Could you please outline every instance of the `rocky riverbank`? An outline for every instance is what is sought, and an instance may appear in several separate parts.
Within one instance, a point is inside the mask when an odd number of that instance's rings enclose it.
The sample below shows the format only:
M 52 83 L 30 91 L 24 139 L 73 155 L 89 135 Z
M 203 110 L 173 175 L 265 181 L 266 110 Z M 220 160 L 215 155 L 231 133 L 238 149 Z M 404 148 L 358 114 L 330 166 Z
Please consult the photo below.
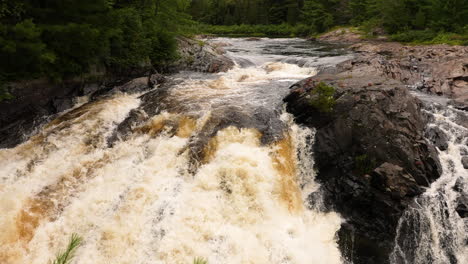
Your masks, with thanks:
M 321 36 L 316 40 L 332 43 L 348 44 L 350 49 L 357 53 L 356 59 L 351 60 L 346 63 L 339 65 L 337 72 L 356 69 L 367 74 L 372 70 L 372 75 L 394 79 L 404 84 L 412 86 L 420 91 L 447 97 L 452 99 L 452 104 L 458 108 L 468 110 L 468 46 L 431 45 L 417 46 L 405 45 L 398 43 L 385 41 L 384 37 L 373 40 L 363 40 L 361 36 L 357 33 L 346 29 L 341 29 Z
M 123 72 L 107 73 L 103 71 L 90 74 L 91 77 L 67 80 L 61 83 L 54 83 L 45 79 L 13 83 L 8 86 L 8 90 L 13 95 L 13 99 L 0 102 L 0 148 L 7 148 L 12 147 L 26 140 L 30 134 L 49 118 L 74 106 L 79 98 L 86 100 L 86 97 L 92 99 L 110 93 L 119 91 L 126 92 L 141 92 L 152 88 L 163 81 L 164 76 L 155 73 L 155 69 L 150 66 L 141 66 L 141 67 Z M 184 38 L 178 38 L 179 59 L 164 66 L 162 70 L 168 74 L 186 70 L 215 73 L 226 71 L 233 67 L 234 63 L 224 55 L 221 47 L 212 46 L 202 41 Z
M 396 43 L 380 41 L 364 41 L 353 31 L 346 30 L 323 35 L 318 41 L 346 44 L 355 52 L 354 58 L 339 64 L 335 67 L 324 69 L 316 76 L 302 81 L 292 86 L 290 95 L 285 98 L 288 111 L 295 115 L 298 122 L 317 129 L 314 148 L 318 178 L 322 185 L 326 208 L 341 213 L 346 220 L 339 234 L 342 251 L 347 259 L 355 264 L 388 263 L 393 245 L 399 218 L 418 195 L 441 175 L 441 168 L 434 142 L 439 148 L 445 143 L 435 135 L 425 135 L 428 118 L 422 113 L 423 103 L 408 92 L 413 89 L 450 98 L 450 103 L 460 109 L 468 109 L 468 47 L 439 45 L 435 46 L 406 46 Z M 316 103 L 330 102 L 329 97 L 325 102 L 320 90 L 324 87 L 333 88 L 332 108 L 326 111 Z M 426 136 L 435 140 L 427 140 Z

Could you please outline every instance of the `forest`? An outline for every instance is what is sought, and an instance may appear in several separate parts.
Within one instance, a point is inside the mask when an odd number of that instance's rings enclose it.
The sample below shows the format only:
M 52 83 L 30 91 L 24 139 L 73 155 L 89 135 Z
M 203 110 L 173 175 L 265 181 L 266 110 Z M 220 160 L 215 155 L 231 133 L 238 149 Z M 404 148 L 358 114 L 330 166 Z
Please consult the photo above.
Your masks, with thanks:
M 236 25 L 275 25 L 278 30 L 289 28 L 289 32 L 295 27 L 299 36 L 324 32 L 334 27 L 346 25 L 359 26 L 368 31 L 378 28 L 383 28 L 388 33 L 393 34 L 414 31 L 426 31 L 423 33 L 413 32 L 416 38 L 428 38 L 440 32 L 450 32 L 464 34 L 468 31 L 468 1 L 462 0 L 194 0 L 191 5 L 190 12 L 194 19 L 203 23 L 211 25 L 234 25 L 231 29 L 240 28 Z M 248 27 L 244 27 L 241 31 L 248 31 Z
M 181 25 L 191 22 L 188 14 L 184 12 L 190 4 L 190 0 L 144 0 L 140 1 L 124 0 L 76 0 L 72 1 L 58 0 L 0 0 L 0 69 L 2 81 L 9 81 L 23 79 L 31 79 L 45 76 L 58 81 L 69 77 L 81 75 L 90 71 L 90 67 L 95 65 L 104 66 L 108 69 L 117 70 L 132 67 L 136 67 L 144 63 L 159 64 L 176 56 L 174 36 L 180 33 Z
M 334 27 L 346 25 L 358 26 L 369 33 L 379 27 L 394 36 L 394 40 L 410 42 L 416 40 L 429 41 L 443 34 L 466 41 L 468 29 L 468 1 L 464 0 L 192 0 L 46 0 L 0 0 L 0 82 L 47 77 L 56 81 L 88 73 L 91 67 L 97 66 L 117 71 L 145 64 L 158 65 L 176 57 L 176 42 L 174 37 L 179 34 L 194 34 L 205 33 L 226 34 L 233 33 L 269 36 L 308 36 L 324 32 Z

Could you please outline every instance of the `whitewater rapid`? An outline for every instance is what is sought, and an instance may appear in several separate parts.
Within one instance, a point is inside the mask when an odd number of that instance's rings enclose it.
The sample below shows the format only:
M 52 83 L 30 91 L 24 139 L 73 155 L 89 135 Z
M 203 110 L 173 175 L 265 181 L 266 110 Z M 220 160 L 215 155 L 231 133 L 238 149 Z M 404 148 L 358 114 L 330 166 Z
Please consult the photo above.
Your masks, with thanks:
M 395 240 L 395 247 L 390 257 L 390 263 L 395 264 L 416 264 L 431 263 L 435 264 L 458 263 L 468 263 L 468 219 L 462 218 L 456 210 L 460 201 L 468 196 L 468 173 L 462 163 L 462 159 L 468 152 L 468 128 L 462 124 L 464 120 L 468 120 L 466 112 L 447 105 L 447 99 L 415 93 L 415 95 L 423 99 L 426 106 L 424 110 L 430 121 L 427 128 L 428 131 L 434 130 L 442 137 L 446 139 L 446 146 L 438 150 L 443 172 L 440 178 L 429 187 L 421 196 L 416 198 L 414 202 L 406 211 L 400 219 Z
M 129 135 L 109 146 L 108 141 L 116 129 L 141 103 L 140 95 L 118 94 L 95 101 L 78 105 L 74 109 L 61 114 L 24 143 L 13 149 L 0 149 L 0 263 L 10 264 L 29 263 L 49 263 L 59 251 L 64 249 L 72 233 L 78 233 L 84 240 L 72 263 L 88 264 L 113 263 L 192 263 L 198 256 L 211 263 L 302 263 L 331 264 L 343 262 L 335 238 L 343 220 L 334 212 L 325 213 L 309 206 L 308 196 L 319 189 L 315 177 L 311 146 L 305 143 L 314 137 L 314 131 L 298 126 L 288 114 L 274 114 L 282 111 L 282 99 L 293 82 L 316 74 L 316 66 L 345 60 L 345 55 L 331 60 L 321 51 L 296 57 L 289 53 L 308 45 L 302 40 L 262 40 L 260 44 L 240 40 L 218 39 L 231 45 L 227 53 L 239 63 L 232 71 L 218 74 L 180 73 L 173 78 L 180 80 L 169 92 L 171 107 L 148 119 L 144 124 L 132 128 Z M 192 169 L 188 146 L 198 139 L 200 131 L 215 117 L 233 109 L 248 115 L 257 114 L 267 115 L 266 119 L 281 123 L 284 128 L 270 141 L 264 142 L 259 128 L 230 125 L 220 128 L 203 147 L 203 158 L 197 161 L 196 170 Z

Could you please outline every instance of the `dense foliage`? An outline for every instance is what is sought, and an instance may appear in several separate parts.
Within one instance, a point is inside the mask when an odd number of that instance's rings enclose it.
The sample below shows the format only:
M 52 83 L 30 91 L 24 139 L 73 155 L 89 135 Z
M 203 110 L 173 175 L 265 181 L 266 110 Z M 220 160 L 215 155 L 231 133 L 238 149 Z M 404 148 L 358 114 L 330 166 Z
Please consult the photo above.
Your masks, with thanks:
M 36 0 L 0 0 L 0 78 L 4 81 L 35 78 L 45 76 L 58 80 L 88 73 L 92 70 L 104 69 L 120 70 L 144 65 L 159 64 L 175 56 L 175 43 L 174 36 L 180 29 L 180 25 L 188 21 L 189 16 L 182 12 L 190 5 L 190 0 Z
M 311 95 L 310 104 L 316 109 L 320 112 L 324 113 L 328 113 L 333 111 L 333 107 L 335 106 L 336 102 L 334 98 L 335 91 L 335 87 L 329 86 L 323 82 L 318 83 L 311 92 Z
M 195 19 L 204 23 L 214 25 L 238 25 L 243 24 L 252 25 L 256 24 L 269 25 L 277 25 L 285 23 L 289 25 L 301 24 L 302 29 L 308 27 L 308 30 L 301 30 L 301 32 L 314 32 L 318 33 L 326 31 L 336 26 L 345 25 L 353 25 L 360 26 L 370 32 L 375 28 L 384 28 L 389 34 L 394 34 L 411 31 L 426 31 L 426 36 L 432 33 L 432 39 L 440 32 L 449 32 L 466 34 L 468 30 L 468 0 L 462 0 L 193 0 L 189 10 Z
M 340 25 L 357 25 L 371 36 L 375 28 L 384 28 L 396 41 L 411 42 L 468 44 L 468 0 L 463 0 L 0 0 L 0 100 L 10 97 L 1 83 L 23 79 L 31 79 L 46 76 L 55 80 L 101 72 L 105 69 L 119 71 L 141 66 L 162 64 L 176 56 L 174 35 L 180 33 L 181 26 L 190 23 L 190 17 L 185 11 L 202 24 L 201 31 L 221 34 L 271 36 L 309 35 L 323 32 Z

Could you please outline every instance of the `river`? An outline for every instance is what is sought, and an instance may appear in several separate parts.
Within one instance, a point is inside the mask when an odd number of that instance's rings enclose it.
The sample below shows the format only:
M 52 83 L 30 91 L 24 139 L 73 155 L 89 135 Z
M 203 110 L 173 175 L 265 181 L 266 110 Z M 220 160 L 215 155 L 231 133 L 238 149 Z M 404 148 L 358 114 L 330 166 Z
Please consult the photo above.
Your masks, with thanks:
M 228 56 L 236 62 L 236 67 L 226 73 L 212 74 L 184 72 L 172 76 L 176 84 L 167 91 L 155 116 L 147 116 L 147 121 L 135 127 L 113 144 L 108 143 L 117 128 L 142 102 L 141 94 L 117 94 L 87 103 L 82 102 L 44 126 L 26 142 L 14 148 L 0 151 L 0 263 L 11 264 L 27 263 L 36 264 L 49 263 L 59 251 L 65 248 L 72 233 L 78 233 L 84 242 L 77 250 L 73 263 L 87 264 L 122 263 L 192 263 L 198 256 L 212 263 L 299 263 L 330 264 L 345 263 L 338 248 L 336 234 L 344 220 L 338 213 L 321 211 L 318 200 L 310 204 L 308 197 L 320 199 L 319 184 L 315 182 L 313 155 L 310 144 L 315 131 L 296 124 L 291 116 L 284 111 L 282 99 L 293 83 L 316 74 L 318 69 L 330 67 L 351 57 L 344 49 L 299 39 L 262 39 L 255 41 L 240 39 L 218 38 L 209 41 L 224 44 Z M 415 217 L 420 219 L 434 211 L 435 201 L 456 199 L 450 190 L 460 178 L 466 191 L 466 174 L 459 161 L 449 165 L 452 153 L 466 144 L 466 129 L 460 128 L 465 138 L 460 140 L 458 134 L 451 136 L 449 149 L 441 154 L 445 170 L 450 170 L 421 198 L 420 207 L 410 210 L 401 221 L 397 246 L 392 256 L 395 263 L 423 263 L 422 258 L 432 257 L 435 263 L 445 263 L 451 259 L 466 260 L 465 241 L 457 232 L 467 231 L 457 217 L 446 227 L 433 223 L 414 237 L 405 235 L 404 224 Z M 461 238 L 448 241 L 452 252 L 447 254 L 445 245 L 421 245 L 422 237 L 429 229 L 454 233 Z M 431 127 L 450 122 L 450 114 L 428 110 L 435 117 Z M 414 246 L 411 255 L 403 246 Z M 436 214 L 430 220 L 436 222 L 440 220 Z M 444 129 L 447 133 L 451 133 L 449 123 Z
M 239 39 L 215 39 L 214 42 L 226 42 L 228 54 L 238 65 L 228 73 L 212 74 L 185 72 L 173 76 L 179 83 L 169 90 L 166 108 L 109 148 L 107 140 L 116 128 L 141 102 L 139 95 L 119 94 L 76 107 L 47 124 L 26 142 L 14 148 L 0 150 L 0 230 L 0 263 L 46 263 L 65 247 L 72 233 L 78 233 L 83 239 L 83 244 L 76 252 L 75 263 L 191 263 L 195 257 L 205 258 L 210 263 L 342 263 L 335 236 L 342 221 L 338 214 L 321 212 L 308 206 L 305 198 L 312 192 L 317 191 L 310 148 L 304 142 L 314 136 L 312 130 L 297 126 L 288 114 L 283 112 L 282 101 L 292 83 L 317 73 L 317 67 L 328 67 L 347 58 L 342 50 L 319 45 L 299 39 L 263 39 L 259 41 L 247 41 Z M 201 138 L 206 138 L 206 128 L 218 123 L 203 146 L 203 157 L 197 160 L 194 170 L 189 146 Z

